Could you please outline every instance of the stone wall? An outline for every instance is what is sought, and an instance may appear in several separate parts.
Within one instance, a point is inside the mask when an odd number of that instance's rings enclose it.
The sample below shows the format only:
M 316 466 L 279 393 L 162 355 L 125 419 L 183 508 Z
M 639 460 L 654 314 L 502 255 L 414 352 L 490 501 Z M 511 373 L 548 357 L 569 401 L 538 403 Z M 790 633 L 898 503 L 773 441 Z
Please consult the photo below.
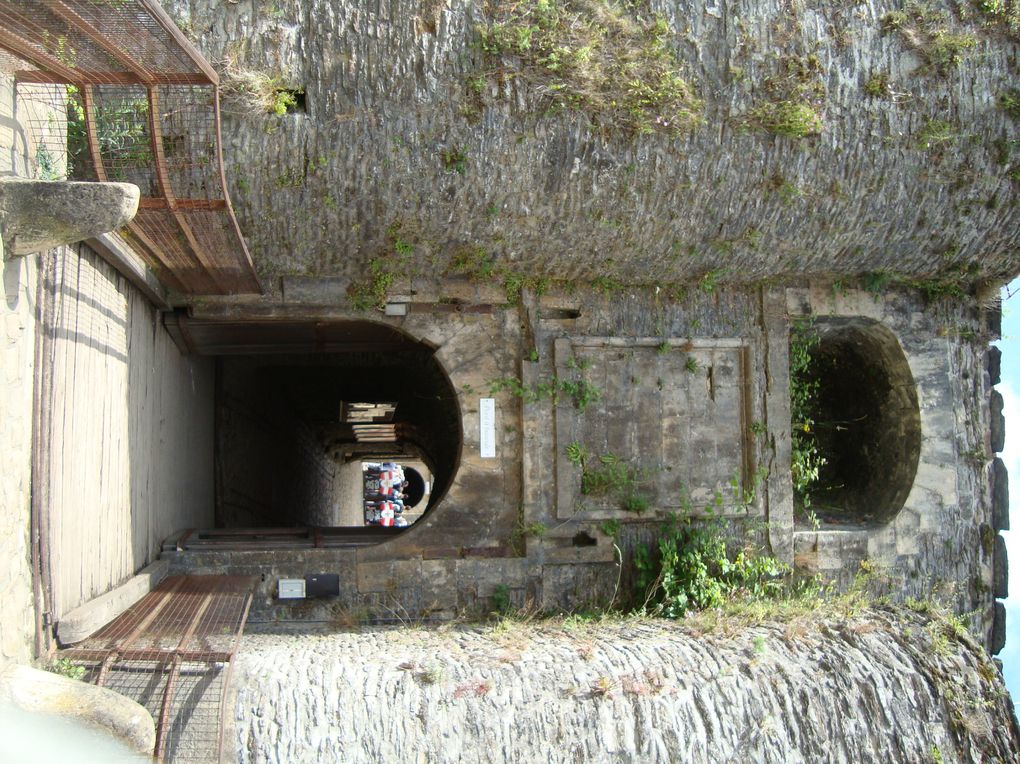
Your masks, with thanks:
M 50 541 L 48 574 L 52 582 L 51 614 L 54 619 L 123 582 L 158 556 L 161 541 L 177 529 L 212 525 L 213 364 L 210 359 L 183 357 L 161 325 L 158 312 L 128 281 L 84 245 L 48 252 L 43 261 L 41 312 L 43 339 L 36 362 L 43 371 L 37 392 L 42 417 L 37 441 L 39 470 L 33 477 L 33 492 L 44 516 Z
M 946 596 L 962 614 L 976 611 L 973 631 L 987 641 L 994 618 L 994 537 L 989 479 L 988 382 L 983 359 L 990 328 L 978 306 L 950 300 L 929 300 L 915 290 L 892 289 L 881 294 L 833 287 L 827 282 L 802 287 L 696 290 L 680 301 L 627 289 L 609 295 L 581 290 L 552 292 L 488 314 L 427 313 L 429 292 L 416 294 L 416 311 L 406 317 L 377 318 L 438 346 L 437 355 L 458 394 L 464 442 L 460 466 L 447 496 L 421 523 L 391 541 L 355 550 L 192 552 L 172 555 L 179 568 L 212 571 L 226 566 L 241 573 L 263 574 L 256 616 L 332 620 L 354 610 L 384 621 L 396 614 L 441 619 L 490 611 L 497 590 L 518 605 L 555 611 L 624 600 L 631 589 L 626 569 L 637 543 L 654 544 L 658 525 L 672 511 L 712 512 L 727 518 L 736 534 L 784 560 L 847 585 L 867 560 L 896 598 Z M 792 322 L 807 314 L 883 325 L 916 386 L 920 450 L 917 473 L 904 466 L 897 494 L 907 498 L 889 521 L 813 527 L 794 516 L 791 487 L 788 336 Z M 598 392 L 582 411 L 568 392 L 523 398 L 506 388 L 495 391 L 497 460 L 478 458 L 478 398 L 507 375 L 534 391 L 556 379 L 590 383 Z M 609 454 L 639 471 L 632 489 L 648 502 L 640 512 L 622 507 L 623 495 L 586 495 L 579 490 L 581 468 L 569 458 L 573 444 L 586 450 L 593 465 Z M 296 606 L 275 600 L 275 578 L 326 572 L 341 574 L 341 597 Z M 284 317 L 342 315 L 344 310 L 320 304 L 283 303 L 269 309 Z M 266 315 L 266 307 L 196 308 L 196 316 Z M 465 305 L 489 305 L 495 290 L 461 285 Z M 619 524 L 616 538 L 607 533 L 607 521 Z
M 947 302 L 926 304 L 903 292 L 878 296 L 853 290 L 840 293 L 822 287 L 786 290 L 790 316 L 864 317 L 881 323 L 895 334 L 912 372 L 920 409 L 921 450 L 917 470 L 904 505 L 891 520 L 845 529 L 826 524 L 818 531 L 802 525 L 794 534 L 796 562 L 806 570 L 820 572 L 846 583 L 858 572 L 860 562 L 866 560 L 887 580 L 894 596 L 924 598 L 934 593 L 952 600 L 960 613 L 974 613 L 974 631 L 988 639 L 993 621 L 993 555 L 992 506 L 988 470 L 993 455 L 989 443 L 988 393 L 990 388 L 984 357 L 990 335 L 985 318 L 977 307 Z
M 30 525 L 33 429 L 33 392 L 35 361 L 38 260 L 35 256 L 3 261 L 4 302 L 0 314 L 0 365 L 3 414 L 0 418 L 0 437 L 5 455 L 3 471 L 0 477 L 0 621 L 0 658 L 26 662 L 32 657 L 35 627 L 30 558 Z
M 786 275 L 858 274 L 882 269 L 920 276 L 1005 276 L 1016 271 L 1020 224 L 1010 147 L 1018 127 L 995 102 L 1016 81 L 1016 43 L 982 27 L 978 13 L 961 23 L 947 2 L 947 30 L 974 35 L 975 46 L 942 73 L 930 69 L 899 33 L 883 31 L 882 16 L 901 5 L 881 0 L 855 5 L 748 0 L 720 5 L 704 0 L 653 0 L 648 7 L 668 22 L 671 42 L 704 104 L 703 123 L 687 138 L 655 133 L 633 136 L 602 129 L 574 110 L 549 111 L 549 100 L 511 73 L 481 59 L 476 28 L 489 20 L 482 2 L 279 0 L 274 3 L 165 0 L 212 62 L 232 58 L 239 68 L 268 75 L 282 85 L 303 89 L 307 111 L 277 117 L 225 103 L 223 136 L 231 195 L 262 280 L 273 291 L 279 273 L 366 279 L 370 261 L 392 257 L 396 238 L 415 248 L 394 286 L 402 291 L 443 273 L 461 246 L 484 252 L 500 267 L 572 281 L 608 276 L 645 283 L 701 279 L 708 271 L 737 282 Z M 798 140 L 749 128 L 747 113 L 773 98 L 768 89 L 798 70 L 824 90 L 822 135 Z M 887 91 L 869 96 L 864 85 L 875 76 L 887 78 Z M 934 145 L 925 138 L 932 122 L 945 124 Z M 476 121 L 464 116 L 475 98 L 484 104 Z M 478 76 L 485 85 L 477 95 L 469 87 Z
M 0 309 L 0 439 L 5 455 L 3 468 L 0 472 L 0 630 L 0 658 L 26 662 L 33 654 L 34 616 L 30 555 L 30 530 L 33 418 L 33 391 L 35 367 L 39 257 L 8 259 L 6 253 L 1 256 L 4 302 Z M 32 147 L 19 119 L 21 110 L 32 107 L 16 100 L 12 78 L 0 73 L 0 174 L 24 176 L 34 158 Z

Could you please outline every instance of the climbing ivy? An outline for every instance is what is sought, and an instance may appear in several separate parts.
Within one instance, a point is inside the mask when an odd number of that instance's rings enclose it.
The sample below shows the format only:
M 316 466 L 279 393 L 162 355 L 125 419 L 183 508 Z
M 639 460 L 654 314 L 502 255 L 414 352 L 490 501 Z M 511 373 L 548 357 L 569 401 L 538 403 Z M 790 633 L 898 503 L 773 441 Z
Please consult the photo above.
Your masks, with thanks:
M 821 467 L 827 463 L 819 451 L 814 430 L 815 423 L 812 417 L 819 389 L 819 382 L 811 377 L 810 370 L 812 360 L 811 351 L 819 343 L 819 336 L 810 319 L 803 319 L 792 324 L 790 336 L 790 373 L 789 377 L 791 414 L 791 470 L 794 493 L 795 509 L 814 524 L 818 523 L 811 508 L 810 489 L 818 479 Z

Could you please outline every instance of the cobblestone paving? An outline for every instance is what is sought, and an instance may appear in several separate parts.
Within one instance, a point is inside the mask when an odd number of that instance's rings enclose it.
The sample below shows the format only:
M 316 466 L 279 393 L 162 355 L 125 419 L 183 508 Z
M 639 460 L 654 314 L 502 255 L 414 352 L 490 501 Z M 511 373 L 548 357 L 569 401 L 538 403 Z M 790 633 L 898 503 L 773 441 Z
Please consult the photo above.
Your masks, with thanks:
M 719 628 L 700 636 L 671 622 L 639 621 L 574 627 L 512 623 L 494 627 L 373 629 L 352 633 L 246 636 L 237 660 L 236 737 L 239 761 L 346 762 L 421 761 L 435 762 L 536 761 L 830 762 L 923 761 L 937 747 L 946 761 L 1006 760 L 1020 739 L 999 677 L 975 642 L 948 637 L 915 613 L 870 612 L 841 621 Z

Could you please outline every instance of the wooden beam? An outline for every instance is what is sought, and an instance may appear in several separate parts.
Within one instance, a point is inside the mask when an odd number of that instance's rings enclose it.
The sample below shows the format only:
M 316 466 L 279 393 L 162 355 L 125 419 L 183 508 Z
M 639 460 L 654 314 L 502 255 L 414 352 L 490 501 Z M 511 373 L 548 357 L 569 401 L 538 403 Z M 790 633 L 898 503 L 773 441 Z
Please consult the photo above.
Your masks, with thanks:
M 128 71 L 79 70 L 74 70 L 76 80 L 98 84 L 125 85 L 137 84 L 144 85 L 150 84 L 171 85 L 211 85 L 205 75 L 192 73 L 153 73 L 150 80 L 144 80 L 135 73 Z M 16 82 L 30 84 L 74 84 L 73 80 L 47 71 L 33 70 L 17 70 L 14 75 Z
M 178 199 L 174 200 L 178 209 L 191 210 L 222 210 L 226 209 L 227 205 L 226 201 L 221 199 L 205 200 L 207 199 Z M 144 197 L 139 200 L 139 209 L 166 209 L 170 206 L 166 199 L 159 197 Z
M 79 89 L 82 100 L 82 107 L 85 118 L 86 140 L 98 182 L 108 182 L 108 178 L 102 158 L 95 115 L 95 105 L 92 85 L 82 85 Z
M 166 742 L 169 731 L 170 718 L 173 699 L 182 664 L 182 660 L 179 654 L 174 654 L 163 692 L 163 696 L 158 717 L 156 721 L 156 733 L 157 737 L 154 752 L 154 759 L 158 762 L 163 762 L 166 749 Z
M 157 648 L 138 648 L 116 651 L 85 648 L 70 648 L 62 651 L 60 655 L 66 655 L 70 660 L 85 662 L 105 662 L 111 654 L 115 657 L 112 663 L 131 661 L 145 661 L 159 663 L 166 663 L 173 654 L 179 655 L 184 662 L 194 663 L 209 662 L 226 662 L 232 658 L 232 653 L 225 651 L 195 650 L 175 650 L 171 651 Z
M 160 281 L 169 289 L 183 293 L 189 292 L 184 285 L 162 259 L 162 250 L 156 243 L 151 240 L 147 234 L 135 220 L 127 224 L 126 228 L 130 235 L 126 240 L 129 246 L 138 249 L 132 239 L 136 239 L 141 248 L 148 250 L 149 263 L 155 270 Z M 146 253 L 142 252 L 143 258 Z
M 226 206 L 227 214 L 237 238 L 241 254 L 250 274 L 255 293 L 264 294 L 264 289 L 258 277 L 253 260 L 247 246 L 242 232 L 237 221 L 229 196 L 222 152 L 222 139 L 221 116 L 219 98 L 219 87 L 217 83 L 213 97 L 214 123 L 216 134 L 216 140 L 215 145 L 222 191 Z

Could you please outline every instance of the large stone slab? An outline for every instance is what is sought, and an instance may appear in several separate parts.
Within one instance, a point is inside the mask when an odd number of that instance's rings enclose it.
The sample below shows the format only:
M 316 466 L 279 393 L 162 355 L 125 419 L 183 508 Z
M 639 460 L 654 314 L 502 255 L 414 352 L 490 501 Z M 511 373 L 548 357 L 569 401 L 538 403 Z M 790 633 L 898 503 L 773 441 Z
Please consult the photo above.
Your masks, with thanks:
M 1007 469 L 1001 458 L 995 458 L 991 465 L 992 477 L 991 495 L 992 501 L 992 525 L 995 530 L 1009 530 L 1009 507 L 1008 474 Z
M 130 221 L 136 213 L 140 194 L 138 186 L 125 183 L 54 182 L 9 177 L 0 179 L 0 218 L 5 256 L 21 256 L 90 238 L 118 229 Z
M 0 672 L 0 707 L 14 708 L 25 712 L 59 718 L 101 733 L 139 754 L 150 757 L 155 745 L 155 726 L 152 716 L 143 706 L 114 691 L 22 665 L 10 664 Z M 82 750 L 66 750 L 67 761 L 90 759 Z
M 993 562 L 993 587 L 995 598 L 1005 599 L 1008 595 L 1008 585 L 1009 581 L 1008 572 L 1008 555 L 1005 540 L 1001 534 L 996 534 L 995 539 Z
M 1003 451 L 1005 440 L 1005 421 L 1003 413 L 1003 409 L 1004 405 L 1002 396 L 998 391 L 992 390 L 990 397 L 990 431 L 991 447 L 992 451 L 998 453 Z
M 76 608 L 60 619 L 57 628 L 58 640 L 65 645 L 72 644 L 84 639 L 120 615 L 137 602 L 165 578 L 169 570 L 169 562 L 161 559 L 144 568 L 136 575 L 120 586 Z
M 1001 350 L 996 346 L 990 346 L 987 352 L 986 363 L 991 385 L 997 385 L 1001 380 Z

